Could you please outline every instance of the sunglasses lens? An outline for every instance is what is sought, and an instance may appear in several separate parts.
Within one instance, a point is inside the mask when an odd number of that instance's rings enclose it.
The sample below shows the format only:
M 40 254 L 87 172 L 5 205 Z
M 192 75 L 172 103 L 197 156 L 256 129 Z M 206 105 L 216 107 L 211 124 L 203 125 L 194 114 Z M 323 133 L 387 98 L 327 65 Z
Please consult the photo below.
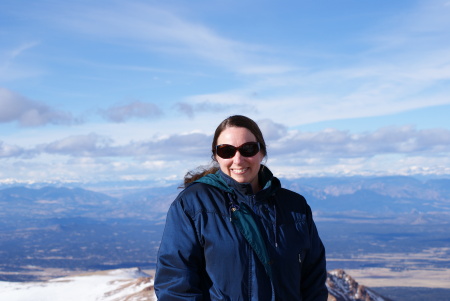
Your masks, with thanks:
M 247 157 L 251 157 L 255 155 L 259 152 L 259 143 L 257 142 L 250 142 L 243 144 L 239 149 L 239 150 L 242 156 Z
M 240 154 L 245 157 L 251 157 L 255 155 L 259 152 L 260 148 L 260 144 L 257 142 L 249 142 L 244 144 L 237 148 L 231 145 L 225 144 L 220 145 L 216 146 L 216 152 L 218 156 L 224 159 L 226 159 L 233 158 L 235 155 L 237 150 L 239 150 Z
M 217 145 L 216 151 L 218 156 L 224 159 L 228 159 L 234 157 L 235 154 L 237 150 L 238 149 L 233 146 L 229 145 L 219 145 L 218 147 Z

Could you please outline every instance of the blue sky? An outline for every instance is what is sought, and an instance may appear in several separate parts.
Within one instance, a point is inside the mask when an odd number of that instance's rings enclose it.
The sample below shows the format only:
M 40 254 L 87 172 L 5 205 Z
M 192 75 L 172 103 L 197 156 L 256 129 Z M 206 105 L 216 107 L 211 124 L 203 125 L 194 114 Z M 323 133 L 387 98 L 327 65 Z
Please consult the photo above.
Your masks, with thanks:
M 282 5 L 273 1 L 42 1 L 21 1 L 3 0 L 0 6 L 0 183 L 63 182 L 97 182 L 139 180 L 160 183 L 181 179 L 188 170 L 210 162 L 210 142 L 215 126 L 232 114 L 245 114 L 259 123 L 267 139 L 269 155 L 267 164 L 278 177 L 371 175 L 450 175 L 450 0 L 416 1 L 285 1 Z

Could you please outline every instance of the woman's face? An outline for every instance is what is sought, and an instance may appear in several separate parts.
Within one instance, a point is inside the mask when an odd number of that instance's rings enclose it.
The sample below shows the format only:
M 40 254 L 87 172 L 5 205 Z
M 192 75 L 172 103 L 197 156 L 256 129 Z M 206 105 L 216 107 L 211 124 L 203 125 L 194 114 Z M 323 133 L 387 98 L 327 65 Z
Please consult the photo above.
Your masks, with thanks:
M 256 155 L 249 157 L 243 157 L 238 150 L 234 156 L 234 157 L 227 159 L 222 158 L 216 154 L 215 157 L 222 171 L 240 183 L 250 183 L 255 193 L 259 190 L 258 175 L 260 167 L 260 164 L 264 156 L 260 150 Z M 227 144 L 238 147 L 247 142 L 257 142 L 256 138 L 248 129 L 241 127 L 228 127 L 222 131 L 217 140 L 217 145 Z

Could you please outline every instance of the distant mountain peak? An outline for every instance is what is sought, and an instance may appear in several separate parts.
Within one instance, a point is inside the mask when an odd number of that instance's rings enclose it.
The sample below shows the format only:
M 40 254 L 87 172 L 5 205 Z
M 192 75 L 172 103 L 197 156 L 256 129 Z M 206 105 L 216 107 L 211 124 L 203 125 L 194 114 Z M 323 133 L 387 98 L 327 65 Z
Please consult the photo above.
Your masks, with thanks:
M 327 282 L 326 283 L 329 293 L 328 301 L 388 301 L 390 300 L 374 292 L 367 288 L 363 285 L 361 285 L 343 270 L 341 269 L 336 269 L 328 272 Z

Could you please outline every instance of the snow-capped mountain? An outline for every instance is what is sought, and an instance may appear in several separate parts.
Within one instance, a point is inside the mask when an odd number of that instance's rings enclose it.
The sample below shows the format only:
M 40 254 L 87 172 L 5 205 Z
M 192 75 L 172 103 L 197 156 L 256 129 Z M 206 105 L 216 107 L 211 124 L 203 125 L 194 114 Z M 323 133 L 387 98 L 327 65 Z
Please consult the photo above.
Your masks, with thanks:
M 373 291 L 363 285 L 358 284 L 355 280 L 342 269 L 337 269 L 328 272 L 327 282 L 326 283 L 329 293 L 328 301 L 389 301 L 390 299 L 385 298 Z
M 0 296 L 2 296 L 2 300 L 15 301 L 89 301 L 156 301 L 153 286 L 153 279 L 149 274 L 145 273 L 138 268 L 132 268 L 128 269 L 119 269 L 59 278 L 43 282 L 0 282 Z M 390 301 L 364 286 L 359 284 L 342 270 L 333 270 L 328 273 L 327 284 L 329 292 L 328 301 Z

